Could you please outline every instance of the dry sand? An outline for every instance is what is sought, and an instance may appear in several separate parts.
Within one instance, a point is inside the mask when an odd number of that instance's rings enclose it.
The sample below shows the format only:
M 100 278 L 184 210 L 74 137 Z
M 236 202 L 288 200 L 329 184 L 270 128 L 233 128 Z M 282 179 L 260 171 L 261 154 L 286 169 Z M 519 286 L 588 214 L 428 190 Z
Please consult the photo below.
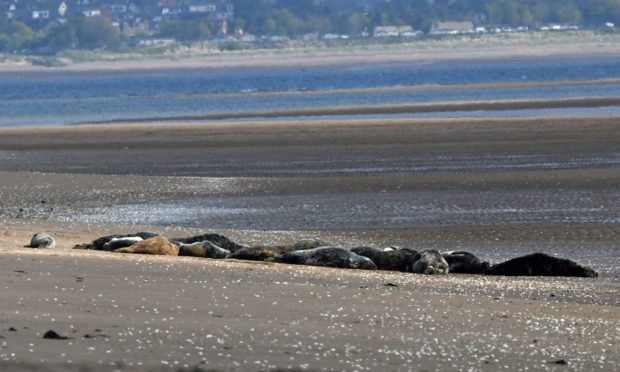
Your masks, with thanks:
M 43 370 L 79 370 L 84 366 L 101 370 L 130 370 L 140 366 L 148 370 L 195 366 L 225 370 L 316 369 L 351 370 L 532 370 L 613 370 L 620 361 L 619 338 L 620 315 L 617 285 L 595 279 L 511 278 L 458 275 L 435 277 L 398 273 L 354 271 L 207 259 L 146 257 L 70 250 L 71 245 L 115 228 L 85 226 L 78 224 L 23 224 L 13 221 L 5 223 L 0 242 L 3 248 L 1 266 L 4 305 L 0 314 L 0 358 L 17 363 L 0 364 L 4 370 L 21 370 L 29 364 Z M 18 248 L 33 229 L 44 228 L 57 236 L 59 248 L 52 250 L 27 250 Z M 51 329 L 73 338 L 66 340 L 44 340 L 41 335 Z M 269 233 L 253 232 L 254 239 Z
M 0 276 L 3 304 L 0 308 L 0 357 L 2 370 L 153 370 L 190 367 L 227 370 L 311 369 L 352 370 L 615 370 L 620 362 L 620 255 L 618 222 L 600 222 L 603 214 L 618 218 L 620 123 L 618 118 L 352 121 L 346 122 L 225 123 L 0 129 Z M 281 242 L 316 236 L 346 246 L 362 243 L 379 245 L 396 244 L 443 249 L 462 247 L 493 261 L 538 249 L 585 262 L 601 271 L 601 278 L 514 278 L 455 275 L 436 277 L 399 273 L 355 271 L 203 259 L 147 257 L 71 250 L 72 246 L 111 232 L 153 230 L 171 236 L 189 235 L 213 228 L 244 243 Z M 286 199 L 291 204 L 270 216 L 264 228 L 254 229 L 252 216 L 227 224 L 173 227 L 143 226 L 146 214 L 133 221 L 119 218 L 117 226 L 84 219 L 104 205 L 179 203 L 196 198 L 203 201 L 258 203 Z M 509 199 L 529 210 L 552 200 L 550 219 L 541 223 L 489 221 L 476 214 L 444 225 L 414 220 L 399 225 L 379 224 L 390 220 L 389 209 L 354 210 L 351 206 L 389 205 L 383 194 L 398 196 L 394 205 L 466 195 L 474 208 L 505 206 Z M 52 250 L 22 249 L 33 233 L 43 230 L 57 237 L 58 247 Z M 371 227 L 344 228 L 335 222 L 349 210 L 379 222 Z M 575 216 L 580 207 L 593 211 L 594 222 L 566 223 L 561 218 Z M 313 219 L 296 229 L 295 221 L 317 209 L 329 215 L 324 222 Z M 66 340 L 46 340 L 41 337 L 49 328 L 73 338 Z M 298 209 L 303 200 L 316 200 L 316 207 Z M 349 207 L 331 209 L 329 205 L 340 201 Z M 349 222 L 361 227 L 362 217 Z

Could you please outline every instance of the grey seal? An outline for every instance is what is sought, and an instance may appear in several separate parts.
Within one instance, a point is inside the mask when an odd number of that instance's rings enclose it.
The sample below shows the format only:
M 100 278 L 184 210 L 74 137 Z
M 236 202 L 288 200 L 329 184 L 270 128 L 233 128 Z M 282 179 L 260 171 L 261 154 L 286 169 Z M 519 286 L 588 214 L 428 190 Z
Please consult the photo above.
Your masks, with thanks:
M 412 249 L 407 248 L 395 249 L 391 247 L 383 249 L 365 246 L 351 248 L 351 252 L 352 252 L 370 259 L 375 263 L 378 269 L 383 270 L 402 271 L 407 272 L 412 265 L 412 259 L 418 252 Z
M 263 261 L 269 260 L 279 256 L 285 252 L 278 248 L 274 246 L 255 246 L 251 247 L 248 247 L 238 250 L 230 255 L 229 258 L 242 260 Z
M 411 272 L 416 273 L 431 275 L 438 274 L 448 274 L 449 270 L 449 266 L 445 259 L 438 251 L 434 250 L 424 250 L 417 253 L 412 259 Z
M 208 233 L 185 238 L 178 238 L 170 239 L 178 245 L 181 243 L 186 244 L 190 244 L 208 241 L 216 245 L 233 253 L 240 249 L 247 248 L 247 245 L 239 244 L 235 242 L 229 238 L 223 235 L 215 233 Z
M 24 246 L 30 248 L 54 248 L 56 244 L 55 239 L 50 235 L 46 233 L 37 233 L 32 236 L 29 246 Z
M 470 252 L 462 251 L 452 251 L 448 252 L 442 252 L 441 254 L 449 265 L 449 273 L 474 274 L 483 274 L 490 266 L 489 262 L 482 261 Z
M 320 247 L 318 248 L 289 252 L 275 258 L 274 261 L 283 263 L 305 265 L 355 269 L 372 270 L 376 270 L 377 268 L 373 261 L 366 257 L 358 255 L 346 249 L 334 247 Z
M 511 259 L 492 266 L 484 272 L 488 275 L 521 276 L 558 276 L 581 277 L 598 277 L 598 272 L 577 262 L 568 259 L 558 258 L 542 253 L 535 253 Z
M 230 251 L 222 248 L 209 241 L 200 242 L 189 244 L 185 244 L 181 243 L 179 246 L 179 256 L 203 257 L 206 258 L 222 259 L 226 258 L 230 255 Z
M 134 237 L 114 238 L 108 242 L 103 245 L 103 250 L 108 251 L 112 251 L 117 249 L 122 248 L 128 247 L 136 243 L 145 240 L 138 236 L 132 236 Z
M 329 243 L 316 239 L 304 239 L 292 243 L 269 245 L 258 245 L 241 249 L 231 254 L 230 258 L 245 260 L 263 261 L 272 259 L 285 253 L 312 249 L 320 247 L 329 246 Z
M 151 232 L 136 232 L 138 233 L 122 234 L 113 234 L 100 237 L 96 239 L 89 243 L 77 244 L 74 248 L 75 249 L 105 250 L 104 246 L 107 242 L 108 244 L 112 239 L 116 238 L 116 239 L 132 237 L 139 237 L 145 240 L 154 237 L 159 236 L 159 234 Z

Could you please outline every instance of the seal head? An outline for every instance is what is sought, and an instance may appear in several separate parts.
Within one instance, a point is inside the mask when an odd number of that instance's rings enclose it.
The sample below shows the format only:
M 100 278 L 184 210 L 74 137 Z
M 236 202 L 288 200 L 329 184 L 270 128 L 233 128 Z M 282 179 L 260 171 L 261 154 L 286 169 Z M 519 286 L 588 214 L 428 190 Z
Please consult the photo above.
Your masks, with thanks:
M 448 274 L 449 270 L 449 266 L 445 259 L 438 251 L 434 250 L 424 250 L 419 252 L 412 258 L 412 262 L 411 271 L 415 273 L 431 275 L 444 274 Z

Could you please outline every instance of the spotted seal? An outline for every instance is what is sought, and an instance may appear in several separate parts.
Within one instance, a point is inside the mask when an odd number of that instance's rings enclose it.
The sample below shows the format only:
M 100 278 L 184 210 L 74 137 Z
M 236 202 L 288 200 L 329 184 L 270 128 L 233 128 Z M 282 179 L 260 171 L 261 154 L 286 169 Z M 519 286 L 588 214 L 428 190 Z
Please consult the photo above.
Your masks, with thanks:
M 373 261 L 366 257 L 358 255 L 346 249 L 334 247 L 320 247 L 318 248 L 289 252 L 274 258 L 275 262 L 304 265 L 354 269 L 375 270 L 378 268 Z
M 449 270 L 449 266 L 444 258 L 438 251 L 434 250 L 422 250 L 424 251 L 417 252 L 412 259 L 412 265 L 410 268 L 410 272 L 430 275 L 439 274 L 448 274 Z
M 177 256 L 179 253 L 179 247 L 168 240 L 165 237 L 158 236 L 136 243 L 129 247 L 117 249 L 112 252 L 119 253 L 150 254 L 151 255 L 164 255 Z
M 521 276 L 558 276 L 581 277 L 598 277 L 598 272 L 588 267 L 586 267 L 572 260 L 554 257 L 543 253 L 535 253 L 511 259 L 501 263 L 490 266 L 485 272 L 488 275 Z
M 24 247 L 33 248 L 54 248 L 56 244 L 55 239 L 50 235 L 46 233 L 37 233 L 32 236 L 29 246 L 28 244 Z
M 198 257 L 220 259 L 227 258 L 231 252 L 218 246 L 209 241 L 204 241 L 190 244 L 184 244 L 182 242 L 179 246 L 179 256 L 185 256 Z
M 452 251 L 448 252 L 442 252 L 441 254 L 448 264 L 450 273 L 473 274 L 483 274 L 490 266 L 489 262 L 483 261 L 471 253 L 464 251 Z
M 381 270 L 404 271 L 409 271 L 409 269 L 412 265 L 412 259 L 418 253 L 415 250 L 407 248 L 396 249 L 392 247 L 381 249 L 373 247 L 363 246 L 351 248 L 351 252 L 352 252 L 370 259 L 376 264 L 377 268 Z

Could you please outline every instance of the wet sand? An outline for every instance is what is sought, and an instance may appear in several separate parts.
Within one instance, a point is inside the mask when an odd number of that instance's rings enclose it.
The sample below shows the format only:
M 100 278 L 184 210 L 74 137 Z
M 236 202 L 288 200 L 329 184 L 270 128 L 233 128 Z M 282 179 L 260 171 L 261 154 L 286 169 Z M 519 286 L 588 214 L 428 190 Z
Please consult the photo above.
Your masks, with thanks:
M 620 298 L 619 196 L 620 118 L 539 119 L 406 120 L 329 122 L 223 123 L 89 126 L 0 130 L 0 276 L 4 304 L 0 312 L 0 357 L 2 370 L 68 370 L 117 368 L 150 370 L 189 366 L 227 370 L 314 369 L 353 370 L 566 370 L 612 370 L 620 361 Z M 343 246 L 399 244 L 421 248 L 466 249 L 494 262 L 538 250 L 585 262 L 601 272 L 598 279 L 544 278 L 513 278 L 454 275 L 435 277 L 398 273 L 365 272 L 202 259 L 125 256 L 71 250 L 72 246 L 111 232 L 128 232 L 147 229 L 175 237 L 214 229 L 244 243 L 284 242 L 316 236 Z M 57 236 L 58 248 L 47 251 L 21 248 L 33 233 L 43 230 Z M 44 340 L 41 335 L 50 328 L 71 336 L 71 340 Z M 130 214 L 139 206 L 153 207 Z M 202 211 L 194 221 L 190 215 Z
M 592 98 L 570 98 L 553 100 L 549 99 L 482 101 L 427 103 L 380 105 L 347 106 L 341 107 L 327 107 L 303 109 L 254 112 L 245 112 L 165 117 L 155 117 L 135 119 L 126 119 L 110 120 L 99 124 L 124 123 L 141 123 L 158 122 L 207 121 L 241 119 L 264 119 L 283 118 L 316 117 L 351 116 L 403 114 L 440 113 L 484 111 L 504 111 L 564 108 L 594 108 L 620 106 L 620 98 L 614 97 L 594 97 Z

